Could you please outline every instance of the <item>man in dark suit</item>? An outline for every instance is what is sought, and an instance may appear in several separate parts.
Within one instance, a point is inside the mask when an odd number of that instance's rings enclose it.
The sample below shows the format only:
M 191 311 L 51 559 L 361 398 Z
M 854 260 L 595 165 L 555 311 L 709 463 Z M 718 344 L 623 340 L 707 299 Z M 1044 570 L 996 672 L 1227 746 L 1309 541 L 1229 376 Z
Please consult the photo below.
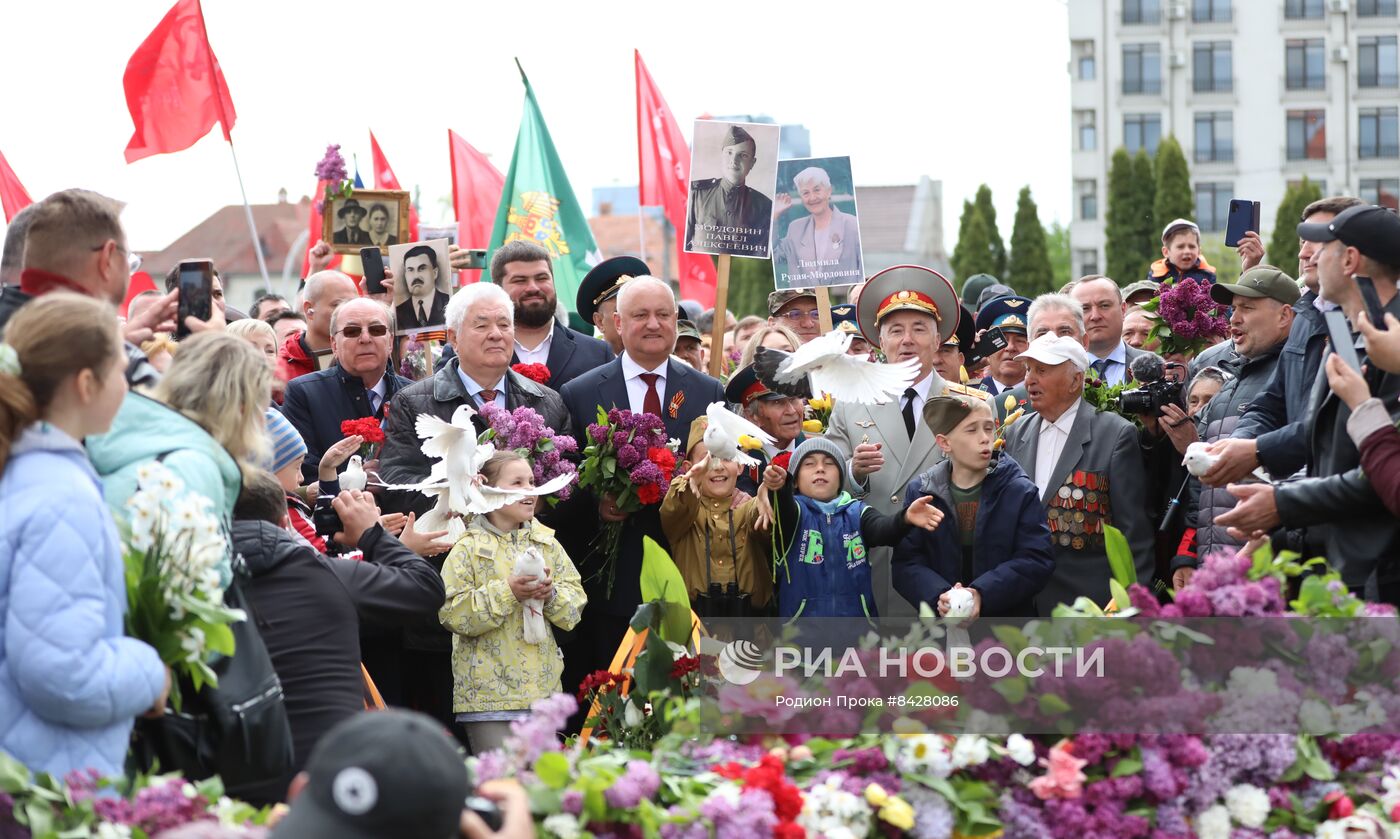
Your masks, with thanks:
M 406 297 L 396 308 L 396 319 L 400 330 L 444 325 L 445 311 L 450 295 L 437 288 L 439 273 L 437 251 L 429 245 L 420 245 L 411 248 L 405 253 L 403 269 L 404 274 L 403 281 Z
M 552 273 L 552 264 L 548 251 L 532 242 L 518 240 L 506 243 L 493 254 L 490 271 L 492 280 L 507 292 L 514 304 L 515 333 L 512 363 L 543 364 L 549 371 L 548 385 L 556 391 L 577 377 L 612 360 L 614 355 L 605 342 L 564 327 L 555 317 L 558 304 Z
M 1085 344 L 1091 357 L 1091 375 L 1110 385 L 1119 385 L 1130 378 L 1128 371 L 1134 359 L 1148 353 L 1127 345 L 1122 338 L 1122 327 L 1127 307 L 1118 284 L 1112 279 L 1101 275 L 1090 275 L 1073 282 L 1068 292 L 1082 307 L 1085 331 Z
M 356 200 L 352 198 L 344 201 L 337 211 L 337 217 L 343 220 L 344 225 L 342 229 L 334 232 L 332 238 L 333 244 L 369 245 L 370 241 L 368 232 L 359 226 L 367 214 L 365 208 Z
M 331 316 L 332 346 L 335 362 L 326 369 L 295 378 L 287 385 L 283 413 L 301 435 L 308 449 L 302 468 L 304 480 L 308 483 L 318 480 L 318 465 L 325 451 L 345 437 L 340 428 L 342 421 L 371 416 L 383 420 L 392 399 L 412 382 L 386 369 L 394 333 L 387 308 L 383 303 L 364 298 L 357 298 L 341 304 Z
M 769 252 L 769 234 L 772 223 L 772 200 L 746 185 L 745 180 L 756 162 L 756 142 L 751 134 L 739 125 L 730 125 L 722 141 L 721 159 L 722 177 L 690 182 L 690 204 L 686 234 L 686 248 L 754 257 L 766 257 Z
M 660 415 L 669 437 L 686 440 L 693 420 L 703 415 L 711 403 L 725 401 L 721 383 L 670 358 L 676 338 L 677 301 L 669 285 L 653 277 L 639 277 L 630 279 L 619 294 L 614 318 L 625 350 L 617 359 L 572 380 L 561 391 L 582 450 L 588 424 L 595 423 L 598 408 L 617 408 Z M 640 583 L 642 536 L 649 536 L 665 548 L 668 544 L 660 526 L 659 505 L 651 505 L 629 515 L 621 512 L 611 497 L 596 498 L 585 492 L 577 492 L 571 501 L 580 527 L 570 529 L 567 548 L 584 578 L 589 600 L 584 616 L 565 654 L 564 688 L 573 692 L 583 675 L 607 666 L 641 600 Z M 625 522 L 611 593 L 597 576 L 602 557 L 587 550 L 593 535 L 582 524 L 599 519 Z
M 1032 341 L 1023 357 L 1028 369 L 1025 386 L 1036 413 L 1023 416 L 1005 429 L 1005 452 L 1034 480 L 1046 509 L 1056 559 L 1055 572 L 1036 600 L 1038 614 L 1047 617 L 1057 603 L 1071 604 L 1082 595 L 1102 606 L 1109 602 L 1111 573 L 1107 558 L 1105 528 L 1110 525 L 1124 532 L 1140 582 L 1150 585 L 1154 569 L 1152 529 L 1146 511 L 1146 475 L 1134 425 L 1113 412 L 1099 412 L 1083 398 L 1084 376 L 1091 358 L 1077 339 L 1047 333 Z

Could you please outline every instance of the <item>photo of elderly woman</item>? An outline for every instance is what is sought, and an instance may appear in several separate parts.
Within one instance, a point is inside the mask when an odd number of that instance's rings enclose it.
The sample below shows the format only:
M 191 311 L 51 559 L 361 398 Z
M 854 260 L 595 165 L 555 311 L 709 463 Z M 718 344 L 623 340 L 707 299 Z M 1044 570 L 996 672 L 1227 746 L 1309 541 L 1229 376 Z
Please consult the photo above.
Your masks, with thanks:
M 782 231 L 782 239 L 774 242 L 773 255 L 776 288 L 792 288 L 857 284 L 864 280 L 854 190 L 849 157 L 780 160 L 778 168 L 779 191 L 773 204 L 775 239 Z

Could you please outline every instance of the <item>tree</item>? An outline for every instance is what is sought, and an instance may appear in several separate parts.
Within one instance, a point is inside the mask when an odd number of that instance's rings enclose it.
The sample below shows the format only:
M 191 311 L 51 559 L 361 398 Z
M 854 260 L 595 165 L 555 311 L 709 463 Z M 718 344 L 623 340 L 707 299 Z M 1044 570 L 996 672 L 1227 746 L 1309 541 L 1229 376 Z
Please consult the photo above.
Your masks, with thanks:
M 1322 198 L 1320 187 L 1305 176 L 1301 182 L 1289 186 L 1279 206 L 1264 260 L 1268 264 L 1278 267 L 1291 275 L 1297 272 L 1299 242 L 1296 232 L 1296 226 L 1301 220 L 1304 209 L 1311 203 Z
M 986 272 L 1004 279 L 1007 268 L 1007 251 L 998 229 L 995 208 L 993 203 L 991 190 L 985 183 L 978 187 L 974 204 L 981 214 L 986 224 L 994 260 L 994 269 Z
M 743 258 L 730 258 L 731 269 L 727 305 L 727 309 L 735 314 L 736 318 L 751 314 L 767 317 L 767 295 L 775 289 L 772 260 Z
M 1037 206 L 1032 198 L 1029 185 L 1020 190 L 1010 243 L 1011 247 L 1005 281 L 1020 294 L 1029 297 L 1059 288 L 1053 285 L 1053 274 L 1048 255 L 1045 231 L 1039 220 Z
M 957 277 L 964 284 L 967 278 L 979 273 L 995 274 L 995 258 L 986 220 L 973 204 L 961 230 L 954 253 L 952 266 Z
M 1156 190 L 1156 180 L 1153 160 L 1144 149 L 1139 149 L 1134 158 L 1134 176 L 1137 192 L 1136 196 L 1140 232 L 1144 250 L 1145 262 L 1136 268 L 1134 275 L 1128 275 L 1124 282 L 1129 283 L 1145 277 L 1147 272 L 1147 266 L 1160 255 L 1161 242 L 1160 237 L 1161 225 L 1156 225 L 1153 214 Z
M 1155 256 L 1156 250 L 1143 250 L 1151 242 L 1153 185 L 1151 161 L 1141 149 L 1134 160 L 1121 146 L 1113 155 L 1108 176 L 1107 205 L 1105 216 L 1106 255 L 1104 273 L 1124 285 L 1145 276 L 1147 266 Z
M 962 265 L 966 257 L 964 244 L 970 219 L 975 212 L 972 202 L 965 200 L 959 222 L 959 227 L 957 241 L 949 260 L 949 264 L 954 274 L 953 280 L 960 286 L 970 275 L 963 273 Z
M 1169 135 L 1159 143 L 1155 161 L 1155 190 L 1153 200 L 1153 243 L 1160 245 L 1160 231 L 1172 221 L 1178 218 L 1192 218 L 1194 214 L 1194 203 L 1188 166 L 1180 145 L 1174 137 Z
M 1046 232 L 1046 244 L 1048 260 L 1051 267 L 1053 276 L 1052 289 L 1057 290 L 1063 287 L 1070 281 L 1071 259 L 1071 248 L 1068 228 L 1056 220 Z

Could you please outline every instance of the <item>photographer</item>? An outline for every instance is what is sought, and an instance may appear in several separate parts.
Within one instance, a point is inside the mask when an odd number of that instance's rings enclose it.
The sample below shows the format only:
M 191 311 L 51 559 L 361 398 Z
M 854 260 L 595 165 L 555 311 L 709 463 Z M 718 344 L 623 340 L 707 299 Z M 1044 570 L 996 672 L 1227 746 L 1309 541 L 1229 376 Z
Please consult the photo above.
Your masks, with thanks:
M 1245 272 L 1237 284 L 1217 284 L 1211 287 L 1212 298 L 1218 303 L 1231 305 L 1230 333 L 1235 355 L 1221 366 L 1233 376 L 1196 419 L 1201 441 L 1212 443 L 1229 436 L 1240 421 L 1243 411 L 1263 390 L 1272 377 L 1294 321 L 1294 306 L 1300 295 L 1296 281 L 1281 270 L 1261 264 Z M 1178 588 L 1189 579 L 1190 570 L 1198 565 L 1198 558 L 1217 548 L 1242 546 L 1243 542 L 1215 523 L 1216 516 L 1235 508 L 1235 498 L 1225 490 L 1202 485 L 1192 477 L 1189 490 L 1194 499 L 1195 557 L 1184 551 L 1172 561 L 1173 584 Z

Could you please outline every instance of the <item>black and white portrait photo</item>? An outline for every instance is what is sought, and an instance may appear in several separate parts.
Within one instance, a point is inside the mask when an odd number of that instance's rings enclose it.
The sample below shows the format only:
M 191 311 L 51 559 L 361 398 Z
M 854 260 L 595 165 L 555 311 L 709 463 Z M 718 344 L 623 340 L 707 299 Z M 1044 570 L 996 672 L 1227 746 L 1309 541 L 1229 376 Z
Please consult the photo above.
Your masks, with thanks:
M 440 328 L 445 324 L 445 309 L 452 290 L 453 275 L 448 258 L 448 239 L 433 240 L 390 246 L 390 263 L 394 276 L 394 303 L 397 330 L 402 333 L 431 327 Z
M 695 124 L 687 218 L 684 250 L 691 252 L 761 258 L 769 258 L 772 223 L 772 198 L 775 188 L 780 128 L 775 125 L 719 122 L 711 120 L 697 120 Z

